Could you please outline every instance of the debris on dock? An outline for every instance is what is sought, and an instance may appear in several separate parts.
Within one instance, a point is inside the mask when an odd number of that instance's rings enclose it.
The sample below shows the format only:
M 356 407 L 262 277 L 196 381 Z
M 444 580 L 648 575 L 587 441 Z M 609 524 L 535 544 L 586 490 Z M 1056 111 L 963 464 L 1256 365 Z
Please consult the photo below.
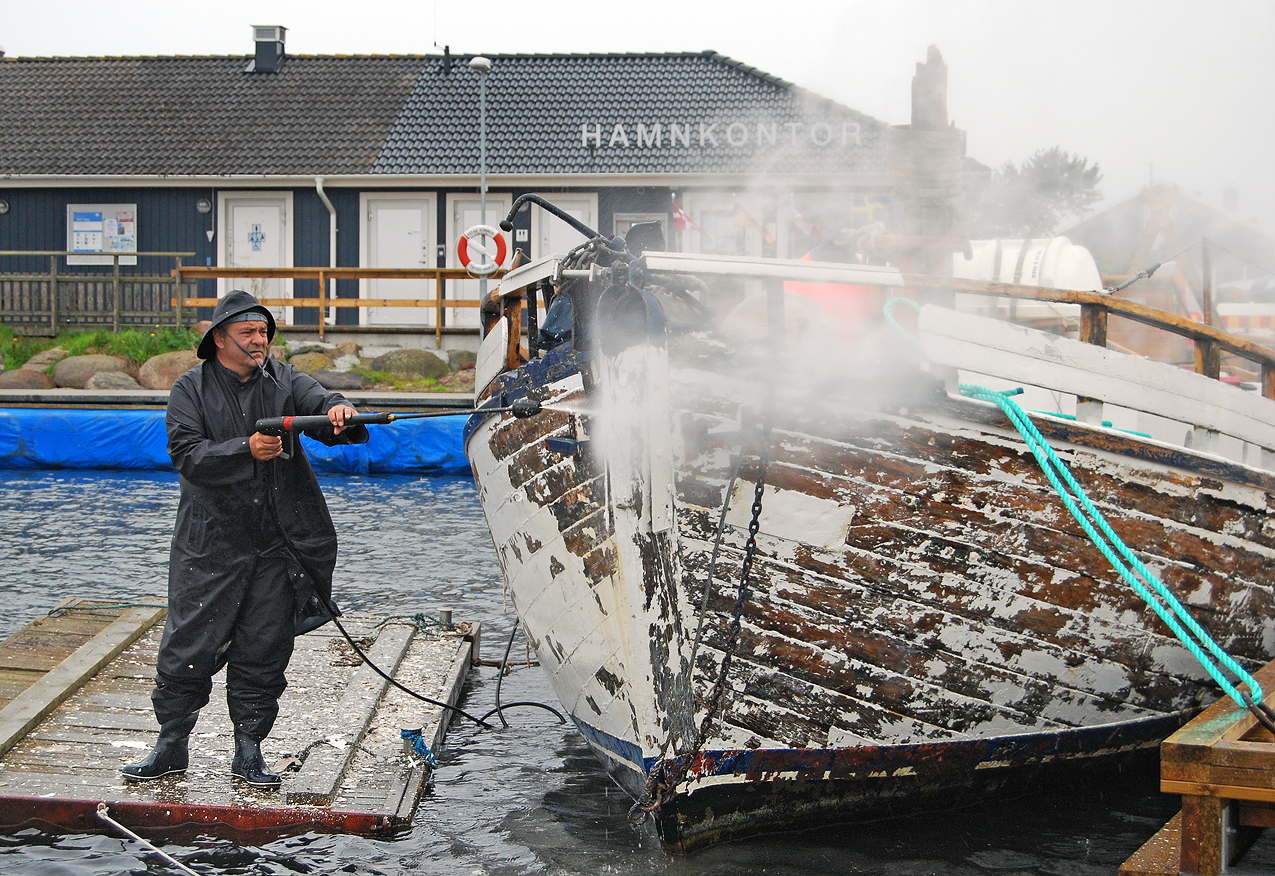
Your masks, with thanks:
M 262 746 L 267 760 L 284 778 L 277 792 L 248 788 L 229 776 L 234 737 L 225 704 L 224 672 L 215 677 L 212 696 L 190 737 L 190 765 L 186 773 L 144 784 L 125 784 L 118 768 L 146 756 L 158 732 L 149 698 L 165 611 L 161 600 L 149 599 L 139 606 L 70 599 L 0 644 L 0 828 L 9 831 L 28 826 L 77 832 L 100 832 L 107 827 L 96 815 L 99 803 L 107 803 L 112 818 L 134 830 L 171 836 L 188 831 L 255 838 L 311 831 L 388 835 L 408 828 L 432 765 L 405 747 L 400 730 L 421 728 L 423 741 L 432 753 L 441 745 L 451 712 L 418 701 L 390 685 L 360 659 L 332 624 L 297 639 L 276 726 Z M 427 624 L 418 619 L 351 617 L 341 622 L 372 661 L 409 688 L 440 702 L 455 704 L 477 649 L 478 624 Z

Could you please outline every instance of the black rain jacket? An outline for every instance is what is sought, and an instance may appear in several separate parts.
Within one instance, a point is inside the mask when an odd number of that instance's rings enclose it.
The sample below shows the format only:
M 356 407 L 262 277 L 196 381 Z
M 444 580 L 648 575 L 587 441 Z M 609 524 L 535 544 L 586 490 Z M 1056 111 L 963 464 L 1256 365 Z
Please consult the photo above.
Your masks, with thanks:
M 296 635 L 315 628 L 327 619 L 312 597 L 312 587 L 330 601 L 337 551 L 336 533 L 320 487 L 298 439 L 284 436 L 284 451 L 293 455 L 261 463 L 252 456 L 247 443 L 258 417 L 320 414 L 349 401 L 292 366 L 267 358 L 265 366 L 273 382 L 259 371 L 247 382 L 256 386 L 236 393 L 233 374 L 211 358 L 182 375 L 172 386 L 167 411 L 168 452 L 180 476 L 180 497 L 170 559 L 170 592 L 199 592 L 228 575 L 250 577 L 255 564 L 255 547 L 274 518 L 293 559 L 292 577 L 296 591 Z M 327 445 L 365 443 L 369 438 L 366 426 L 346 427 L 338 437 L 330 427 L 306 433 Z

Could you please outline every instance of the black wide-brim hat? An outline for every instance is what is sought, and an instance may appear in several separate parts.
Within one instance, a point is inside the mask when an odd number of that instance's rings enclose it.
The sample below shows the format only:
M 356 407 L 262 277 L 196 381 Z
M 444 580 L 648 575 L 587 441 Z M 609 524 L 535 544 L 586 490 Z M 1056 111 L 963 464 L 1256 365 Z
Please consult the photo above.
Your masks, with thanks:
M 272 341 L 276 332 L 275 320 L 269 309 L 262 305 L 249 293 L 236 289 L 223 297 L 216 306 L 210 326 L 204 335 L 197 350 L 198 357 L 205 360 L 214 358 L 216 354 L 216 347 L 213 334 L 215 329 L 223 327 L 235 317 L 247 312 L 257 312 L 263 315 L 267 324 L 268 340 Z

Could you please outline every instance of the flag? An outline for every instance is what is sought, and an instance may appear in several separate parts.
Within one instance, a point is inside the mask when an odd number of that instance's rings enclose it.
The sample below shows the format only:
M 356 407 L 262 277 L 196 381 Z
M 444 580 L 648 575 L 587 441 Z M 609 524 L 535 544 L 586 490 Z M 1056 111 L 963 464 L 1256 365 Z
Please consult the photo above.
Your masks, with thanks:
M 792 207 L 792 223 L 795 228 L 803 234 L 815 241 L 818 242 L 823 240 L 823 236 L 818 227 L 808 220 L 799 212 L 794 204 Z
M 769 245 L 774 243 L 774 235 L 760 223 L 737 202 L 734 203 L 734 225 L 738 228 L 752 228 L 760 232 L 765 243 Z
M 673 223 L 675 231 L 680 232 L 685 230 L 688 226 L 697 230 L 711 241 L 713 237 L 690 218 L 677 203 L 675 196 L 671 196 L 672 200 L 672 207 Z

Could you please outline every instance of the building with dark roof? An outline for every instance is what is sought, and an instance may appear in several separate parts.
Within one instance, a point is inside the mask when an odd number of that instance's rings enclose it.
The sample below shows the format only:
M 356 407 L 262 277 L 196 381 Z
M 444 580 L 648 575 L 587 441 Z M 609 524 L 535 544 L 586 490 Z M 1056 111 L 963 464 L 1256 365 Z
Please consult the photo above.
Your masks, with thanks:
M 195 251 L 194 264 L 268 266 L 318 265 L 406 267 L 455 265 L 457 237 L 478 220 L 479 76 L 463 56 L 286 56 L 282 28 L 256 28 L 257 54 L 233 57 L 0 58 L 0 211 L 0 250 L 91 250 L 94 245 L 143 252 Z M 881 219 L 889 203 L 890 179 L 886 165 L 886 124 L 717 53 L 494 55 L 486 82 L 488 224 L 495 224 L 519 193 L 544 194 L 602 233 L 623 235 L 634 223 L 658 222 L 669 249 L 788 256 L 802 255 L 821 236 Z M 535 206 L 518 217 L 511 243 L 530 257 L 564 251 L 581 238 Z M 341 281 L 341 297 L 433 297 L 400 281 Z M 340 322 L 403 323 L 407 309 L 340 310 Z M 69 257 L 62 270 L 93 271 L 92 257 Z M 161 272 L 172 266 L 145 258 L 127 270 Z M 31 259 L 0 258 L 0 270 L 25 270 Z M 451 317 L 460 325 L 477 319 L 474 311 L 456 309 Z M 675 231 L 674 202 L 691 221 Z M 448 295 L 473 295 L 462 280 Z

